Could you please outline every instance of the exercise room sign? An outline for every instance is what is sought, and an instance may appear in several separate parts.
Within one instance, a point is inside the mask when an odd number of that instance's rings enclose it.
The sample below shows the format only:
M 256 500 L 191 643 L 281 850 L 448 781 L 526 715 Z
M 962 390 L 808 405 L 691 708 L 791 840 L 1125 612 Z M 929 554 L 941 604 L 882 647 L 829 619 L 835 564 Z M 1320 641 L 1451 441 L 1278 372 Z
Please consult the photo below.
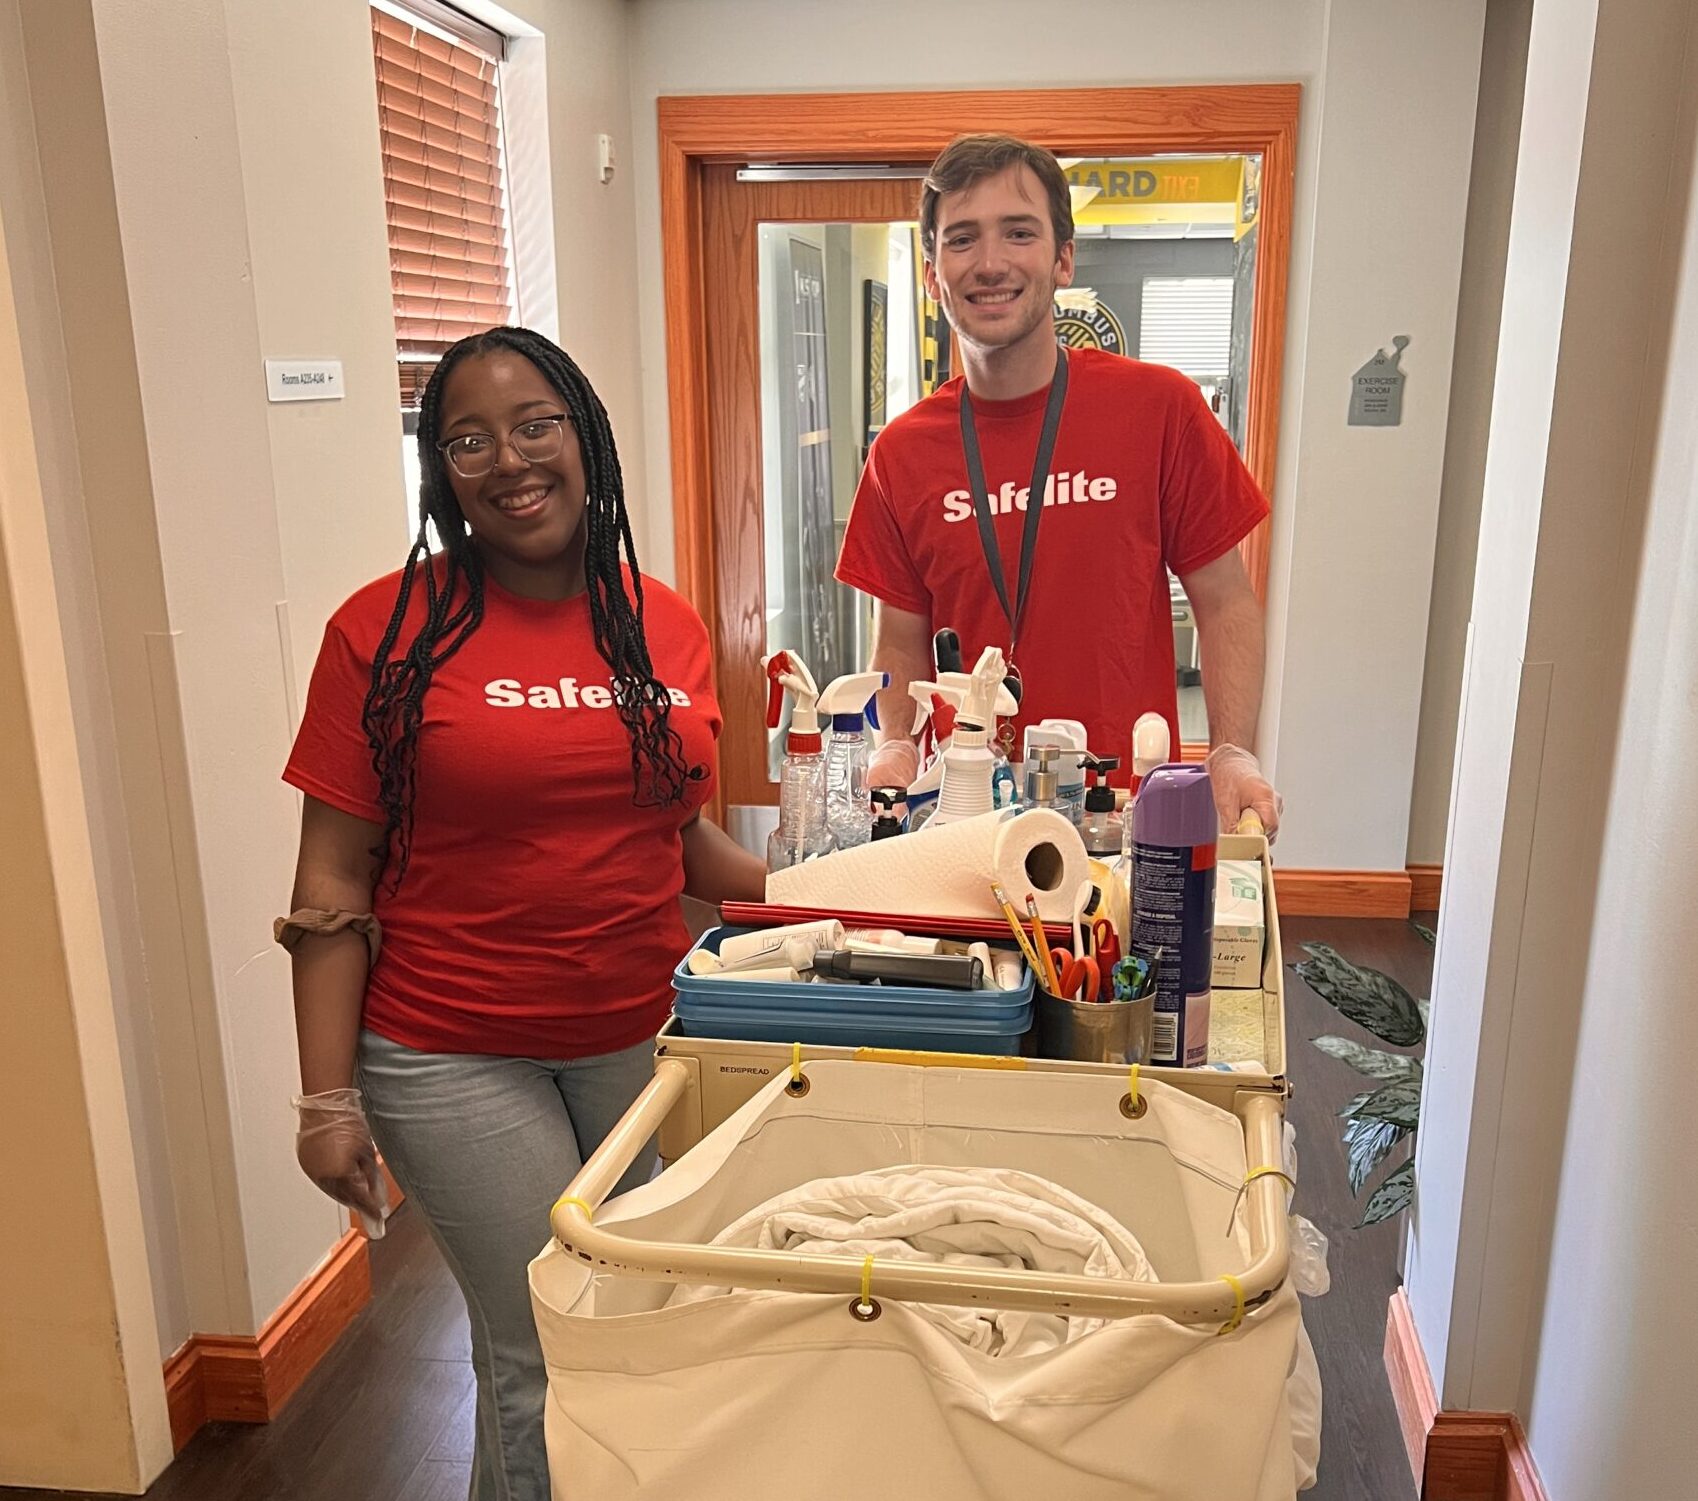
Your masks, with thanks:
M 1400 367 L 1401 354 L 1410 342 L 1409 337 L 1400 335 L 1393 338 L 1393 351 L 1389 354 L 1382 348 L 1353 375 L 1347 426 L 1399 426 L 1401 422 L 1405 374 Z

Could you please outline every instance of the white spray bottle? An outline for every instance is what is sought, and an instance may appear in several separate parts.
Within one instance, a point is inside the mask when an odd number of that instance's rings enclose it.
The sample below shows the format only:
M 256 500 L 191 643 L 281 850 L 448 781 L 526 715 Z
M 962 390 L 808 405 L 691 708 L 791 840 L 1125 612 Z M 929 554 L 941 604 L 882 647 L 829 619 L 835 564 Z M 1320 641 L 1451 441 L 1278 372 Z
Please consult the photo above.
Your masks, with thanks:
M 805 664 L 795 652 L 779 651 L 763 659 L 763 669 L 769 682 L 766 725 L 775 730 L 781 720 L 784 691 L 790 691 L 794 701 L 780 780 L 778 824 L 767 841 L 767 869 L 774 872 L 827 853 L 834 847 L 827 819 L 825 761 L 817 714 L 818 690 Z
M 999 716 L 1013 716 L 1019 705 L 1004 683 L 1006 664 L 1001 648 L 986 647 L 971 674 L 940 673 L 940 682 L 923 686 L 941 694 L 957 707 L 955 730 L 942 757 L 944 767 L 938 810 L 930 822 L 936 827 L 993 810 L 994 805 L 993 780 L 998 758 L 992 746 Z
M 909 694 L 915 704 L 914 732 L 924 753 L 929 742 L 935 749 L 907 790 L 907 833 L 917 832 L 936 814 L 944 767 L 942 752 L 947 746 L 947 737 L 937 738 L 936 733 L 940 720 L 933 715 L 938 704 L 947 704 L 949 725 L 953 728 L 953 708 L 930 681 L 921 680 L 909 684 Z
M 837 849 L 847 849 L 869 842 L 873 822 L 866 774 L 872 750 L 864 729 L 867 722 L 877 730 L 876 692 L 889 686 L 889 675 L 878 671 L 839 676 L 819 695 L 818 712 L 831 716 L 831 733 L 826 753 L 826 785 L 827 819 Z

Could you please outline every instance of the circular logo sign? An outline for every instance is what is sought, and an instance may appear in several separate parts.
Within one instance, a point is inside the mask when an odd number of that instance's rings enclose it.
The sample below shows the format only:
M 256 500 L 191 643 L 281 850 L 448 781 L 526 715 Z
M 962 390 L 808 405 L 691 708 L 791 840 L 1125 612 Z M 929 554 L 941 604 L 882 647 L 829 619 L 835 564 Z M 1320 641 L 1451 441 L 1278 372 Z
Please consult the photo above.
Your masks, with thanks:
M 1096 349 L 1121 355 L 1126 352 L 1126 340 L 1123 326 L 1107 304 L 1098 299 L 1086 307 L 1057 307 L 1055 311 L 1056 330 L 1059 341 L 1070 349 Z

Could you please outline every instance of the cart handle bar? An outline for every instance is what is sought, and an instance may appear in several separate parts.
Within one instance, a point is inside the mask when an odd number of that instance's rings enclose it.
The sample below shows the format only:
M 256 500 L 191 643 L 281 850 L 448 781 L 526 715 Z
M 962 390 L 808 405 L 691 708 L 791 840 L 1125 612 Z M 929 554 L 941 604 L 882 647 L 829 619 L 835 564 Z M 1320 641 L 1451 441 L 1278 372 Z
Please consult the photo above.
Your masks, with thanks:
M 874 1263 L 872 1292 L 896 1300 L 1112 1318 L 1156 1314 L 1187 1324 L 1227 1324 L 1239 1312 L 1264 1305 L 1285 1282 L 1289 1261 L 1284 1177 L 1267 1173 L 1249 1182 L 1245 1194 L 1252 1262 L 1236 1279 L 1244 1299 L 1224 1280 L 1160 1283 L 1129 1279 L 957 1267 L 911 1262 Z M 863 1296 L 863 1261 L 850 1257 L 640 1240 L 594 1225 L 590 1217 L 684 1093 L 690 1072 L 681 1060 L 661 1058 L 648 1085 L 573 1180 L 551 1213 L 551 1229 L 563 1250 L 598 1269 L 621 1276 L 742 1288 Z M 1241 1096 L 1249 1162 L 1279 1163 L 1282 1151 L 1280 1101 L 1263 1091 Z

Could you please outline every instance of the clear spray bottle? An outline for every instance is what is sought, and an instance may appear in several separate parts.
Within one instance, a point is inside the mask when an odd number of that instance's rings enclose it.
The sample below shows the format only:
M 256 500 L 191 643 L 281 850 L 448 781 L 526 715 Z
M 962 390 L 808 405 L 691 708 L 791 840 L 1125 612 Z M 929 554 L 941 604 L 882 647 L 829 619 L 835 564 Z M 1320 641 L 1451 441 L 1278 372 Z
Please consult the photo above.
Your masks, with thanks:
M 825 761 L 817 714 L 818 691 L 804 662 L 792 651 L 779 651 L 763 659 L 763 669 L 769 682 L 766 722 L 768 729 L 778 729 L 786 689 L 794 699 L 780 779 L 778 824 L 767 841 L 767 869 L 774 872 L 830 852 L 834 845 L 827 818 Z
M 827 818 L 836 848 L 848 849 L 869 841 L 873 821 L 867 778 L 871 749 L 865 728 L 868 723 L 877 731 L 876 693 L 889 685 L 889 675 L 878 671 L 841 676 L 833 681 L 818 698 L 818 712 L 830 716 L 830 737 L 826 752 L 826 786 Z

